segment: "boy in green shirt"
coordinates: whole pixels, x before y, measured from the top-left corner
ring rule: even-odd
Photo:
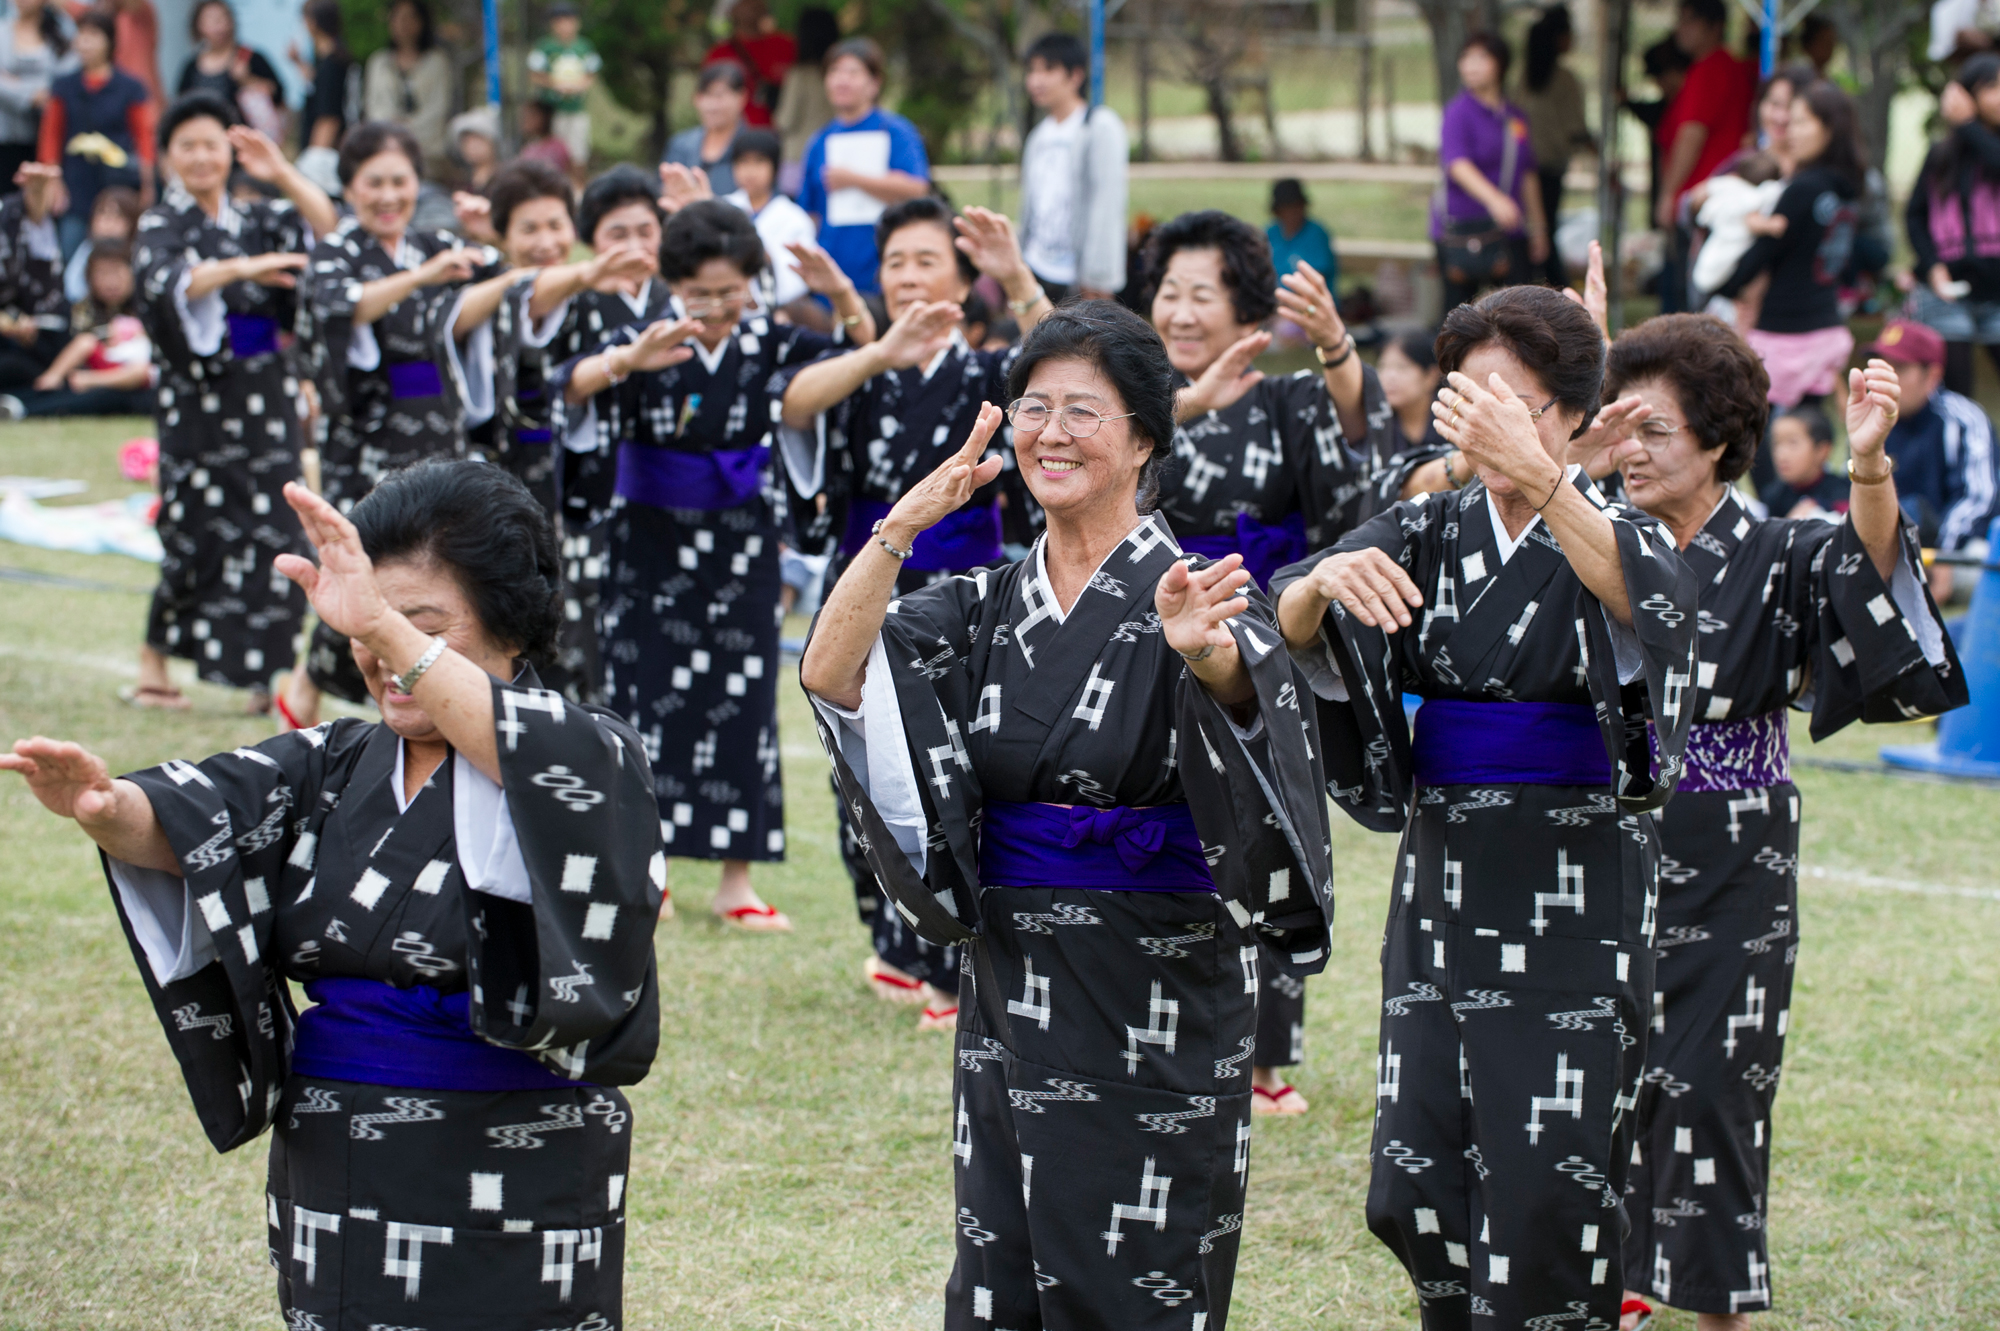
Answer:
[[[580,35],[580,17],[574,4],[559,2],[550,8],[549,33],[534,46],[527,61],[536,99],[552,110],[552,133],[566,146],[577,174],[586,173],[590,155],[590,127],[587,98],[602,62],[593,44]]]

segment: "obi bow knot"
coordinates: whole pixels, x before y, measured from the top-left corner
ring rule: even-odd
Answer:
[[[1128,872],[1139,874],[1165,846],[1167,831],[1164,821],[1156,817],[1147,817],[1144,811],[1125,807],[1102,809],[1074,806],[1069,809],[1070,826],[1062,842],[1065,849],[1073,849],[1086,840],[1113,848]]]

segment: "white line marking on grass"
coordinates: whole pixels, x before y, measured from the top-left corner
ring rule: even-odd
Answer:
[[[0,643],[0,655],[34,662],[60,665],[132,677],[137,677],[136,650],[133,657],[72,653]]]
[[[1866,889],[1994,901],[2000,901],[2000,889],[1977,888],[1890,878],[1854,871],[1828,868],[1823,866],[1801,866],[1800,873],[1802,877],[1851,885]]]

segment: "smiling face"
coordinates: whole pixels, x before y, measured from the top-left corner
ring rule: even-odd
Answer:
[[[923,221],[904,226],[891,233],[881,255],[879,280],[891,321],[915,303],[945,301],[962,304],[971,291],[959,269],[953,235],[937,222]]]
[[[417,200],[420,179],[414,164],[399,151],[391,149],[376,154],[363,162],[346,188],[346,195],[362,227],[378,239],[390,240],[400,238],[410,222]]]
[[[1199,377],[1231,344],[1256,330],[1256,325],[1238,322],[1228,286],[1224,283],[1222,254],[1214,248],[1182,248],[1172,254],[1152,303],[1151,320],[1165,343],[1172,366],[1191,379]]]
[[[487,632],[455,576],[447,568],[428,560],[399,560],[375,566],[376,581],[386,602],[409,618],[422,633],[445,638],[448,645],[496,678],[512,679],[517,647],[495,642]],[[388,727],[404,740],[439,742],[442,738],[434,722],[412,696],[395,691],[392,668],[355,639],[352,654]]]
[[[516,206],[510,214],[503,244],[510,265],[514,267],[545,267],[565,262],[576,239],[574,226],[566,202],[560,198],[545,197],[529,200]]]
[[[1790,110],[1795,90],[1787,80],[1779,79],[1772,82],[1758,105],[1757,116],[1761,134],[1767,145],[1778,146],[1786,145],[1790,116]]]
[[[612,249],[632,248],[658,255],[662,238],[662,228],[659,216],[654,206],[646,202],[636,200],[606,212],[599,220],[589,240],[594,251],[600,254]],[[630,279],[622,286],[629,294],[639,291],[641,279]]]
[[[1014,430],[1014,445],[1018,463],[1034,498],[1053,515],[1074,517],[1098,508],[1131,507],[1136,518],[1136,492],[1141,471],[1152,453],[1152,442],[1132,432],[1132,419],[1103,420],[1094,434],[1078,439],[1066,432],[1060,417],[1065,407],[1087,407],[1106,417],[1122,417],[1129,409],[1117,389],[1095,364],[1081,359],[1046,360],[1035,367],[1023,396],[1042,403],[1051,414],[1048,424],[1036,431]]]
[[[1831,136],[1826,124],[1814,114],[1809,104],[1803,99],[1794,99],[1790,105],[1786,139],[1789,155],[1794,162],[1809,163],[1818,158],[1828,147]]]
[[[208,197],[221,190],[227,180],[232,162],[232,152],[223,124],[207,116],[197,116],[175,127],[167,146],[167,166],[190,193],[198,197]]]
[[[1704,502],[1712,506],[1717,499],[1718,467],[1725,451],[1722,447],[1706,448],[1686,424],[1688,419],[1678,392],[1664,380],[1653,379],[1626,388],[1621,396],[1639,395],[1652,412],[1638,437],[1643,446],[1618,465],[1631,501],[1642,510],[1656,515]],[[1679,426],[1668,436],[1658,431]]]
[[[1505,385],[1531,410],[1542,409],[1542,414],[1536,422],[1539,440],[1552,458],[1560,462],[1567,456],[1567,442],[1580,422],[1580,415],[1558,403],[1550,404],[1552,394],[1541,379],[1504,346],[1488,343],[1475,348],[1465,356],[1459,370],[1483,388],[1489,387],[1489,376],[1497,373]],[[1521,493],[1509,478],[1482,466],[1476,469],[1489,490],[1498,495],[1513,495]]]
[[[751,280],[726,258],[712,258],[704,262],[691,277],[671,282],[671,290],[687,309],[689,316],[698,320],[697,338],[712,351],[734,330],[750,298]]]

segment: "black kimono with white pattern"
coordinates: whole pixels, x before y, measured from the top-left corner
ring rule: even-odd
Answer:
[[[1632,1229],[1626,1243],[1627,1282],[1678,1308],[1720,1314],[1766,1310],[1772,1305],[1767,1229],[1772,1106],[1778,1089],[1800,931],[1797,885],[1801,797],[1788,771],[1787,708],[1810,708],[1815,741],[1856,721],[1897,722],[1940,713],[1967,702],[1966,683],[1929,593],[1913,526],[1902,522],[1900,566],[1885,583],[1848,520],[1756,520],[1733,487],[1682,556],[1699,581],[1701,606],[1693,717],[1682,787],[1659,819],[1662,859],[1654,1003],[1627,1200]]]
[[[38,255],[27,239],[26,228],[31,225],[22,194],[17,190],[0,201],[0,311],[12,316],[31,318],[46,332],[65,333],[69,327],[70,304],[63,290],[63,266],[60,259]]]
[[[1624,685],[1608,618],[1537,518],[1504,564],[1481,483],[1400,503],[1273,581],[1278,595],[1330,553],[1374,546],[1402,564],[1425,598],[1411,627],[1389,636],[1330,606],[1318,650],[1301,655],[1314,679],[1332,795],[1364,827],[1404,832],[1383,954],[1384,987],[1369,1224],[1410,1270],[1430,1331],[1531,1324],[1538,1318],[1616,1323],[1621,1299],[1621,1209],[1650,1000],[1659,844],[1653,814],[1674,791],[1693,705],[1696,582],[1656,520],[1608,500],[1579,472],[1572,483],[1611,519],[1634,621],[1623,651],[1638,658],[1636,678]],[[1419,786],[1414,779],[1403,693],[1430,699],[1592,705],[1614,779],[1605,787],[1529,784]],[[1648,718],[1659,725],[1659,772],[1648,757]]]
[[[305,253],[311,246],[311,231],[289,200],[238,203],[226,197],[213,219],[183,191],[175,190],[138,220],[133,256],[137,309],[152,342],[157,377],[155,418],[159,441],[161,579],[149,610],[145,642],[156,651],[194,661],[203,679],[239,688],[266,688],[275,672],[290,669],[306,608],[305,596],[273,563],[278,554],[297,553],[304,542],[299,521],[281,494],[284,484],[299,479],[302,421],[298,376],[278,335],[293,326],[295,292],[248,281],[232,282],[191,305],[180,294],[198,264],[273,253]],[[258,331],[240,339],[225,323],[259,320]]]
[[[601,632],[604,698],[639,732],[651,763],[660,816],[671,854],[697,859],[775,861],[784,859],[784,808],[776,707],[780,612],[778,548],[787,509],[775,454],[764,459],[757,491],[741,504],[718,509],[660,507],[615,495],[608,524]],[[769,446],[789,376],[833,345],[821,334],[751,314],[731,334],[712,373],[698,356],[662,370],[637,373],[592,398],[600,451],[653,450],[698,456]],[[606,345],[627,345],[644,331],[631,325],[610,336]],[[577,362],[556,371],[551,395],[563,393]],[[569,419],[584,407],[560,409],[565,434],[578,432]]]
[[[551,346],[535,344],[529,310],[536,274],[525,271],[496,308],[490,324],[493,362],[493,417],[484,423],[485,447],[491,459],[522,481],[556,524],[560,517],[561,449],[554,436],[554,411],[548,396],[549,373],[562,360],[550,361]]]
[[[531,905],[467,887],[454,825],[454,760],[449,757],[399,815],[394,793],[399,739],[384,725],[344,719],[191,764],[177,761],[130,775],[146,792],[186,877],[182,907],[212,940],[212,959],[186,978],[158,984],[122,890],[112,891],[142,975],[211,1143],[227,1152],[273,1129],[268,1209],[271,1257],[288,1326],[357,1331],[376,1325],[568,1327],[594,1313],[619,1323],[630,1108],[615,1088],[645,1077],[658,1042],[658,990],[651,939],[665,870],[642,749],[622,721],[566,704],[526,673],[514,684],[492,683],[502,785],[532,891]],[[469,993],[470,1035],[535,1060],[550,1073],[548,1090],[468,1092],[334,1080],[293,1071],[295,1013],[287,983],[353,976],[438,999]]]
[[[1316,726],[1300,708],[1303,686],[1261,597],[1231,623],[1257,693],[1249,729],[1238,727],[1165,644],[1153,599],[1157,580],[1180,555],[1162,519],[1150,516],[1111,554],[1063,617],[1036,558],[938,583],[891,603],[875,660],[894,684],[862,706],[896,709],[911,770],[924,826],[899,843],[847,754],[854,724],[819,708],[820,731],[867,861],[909,923],[931,941],[964,948],[954,1099],[958,1258],[945,1296],[947,1328],[1028,1327],[1065,1331],[1226,1326],[1246,1178],[1259,940],[1269,940],[1295,977],[1324,967],[1333,905]],[[1187,804],[1219,892],[1018,887],[980,880],[980,828],[992,800],[1100,807]]]

